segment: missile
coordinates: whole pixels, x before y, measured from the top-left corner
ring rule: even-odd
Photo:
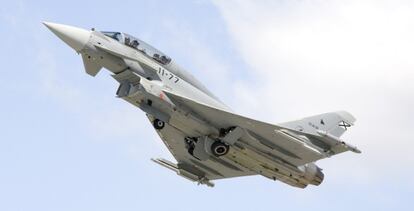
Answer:
[[[209,187],[214,187],[214,183],[213,183],[207,179],[208,178],[198,176],[184,169],[178,167],[178,165],[172,162],[165,159],[159,158],[155,159],[150,159],[154,162],[166,168],[175,172],[180,176],[193,182],[197,182],[199,184],[204,184],[208,186]]]

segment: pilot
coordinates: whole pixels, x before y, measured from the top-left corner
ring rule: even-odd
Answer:
[[[139,44],[139,42],[137,40],[133,40],[131,44],[131,47],[138,49],[137,48]]]
[[[129,37],[125,37],[125,45],[129,45],[128,46],[130,45],[130,38]]]
[[[161,63],[166,64],[169,62],[169,59],[165,56],[164,55],[160,57]]]
[[[156,53],[153,55],[153,59],[154,59],[159,62],[161,62],[160,59],[160,55]]]

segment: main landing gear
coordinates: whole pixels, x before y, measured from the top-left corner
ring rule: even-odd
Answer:
[[[216,157],[218,157],[226,155],[229,151],[229,146],[218,139],[214,140],[207,137],[187,137],[185,138],[187,149],[188,149],[188,153],[197,158],[201,160],[208,157],[208,155],[212,155]]]
[[[220,141],[215,141],[211,146],[211,150],[213,155],[217,157],[223,156],[224,155],[228,153],[229,149],[229,145],[226,144]]]

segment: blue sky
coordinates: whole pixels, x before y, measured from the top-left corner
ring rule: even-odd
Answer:
[[[277,209],[360,210],[365,209],[388,210],[392,209],[411,210],[410,200],[414,193],[414,183],[411,178],[414,172],[413,141],[414,70],[414,5],[407,1],[230,1],[66,1],[6,1],[0,9],[1,57],[0,89],[2,94],[0,108],[0,210],[137,210],[141,209],[202,210],[252,210]],[[241,114],[276,123],[324,112],[345,109],[356,115],[357,123],[344,137],[348,142],[358,146],[363,154],[345,153],[317,163],[324,169],[325,180],[321,186],[301,190],[257,176],[216,181],[216,188],[209,188],[191,183],[152,163],[149,158],[158,157],[172,158],[141,111],[114,97],[117,85],[106,71],[93,78],[85,74],[80,57],[43,26],[42,20],[101,30],[120,30],[139,37],[168,54],[191,72],[228,105]]]

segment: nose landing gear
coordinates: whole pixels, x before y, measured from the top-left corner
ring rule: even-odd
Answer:
[[[154,119],[153,124],[154,128],[158,130],[160,130],[164,128],[165,126],[165,122],[162,122],[164,121],[158,119]]]

